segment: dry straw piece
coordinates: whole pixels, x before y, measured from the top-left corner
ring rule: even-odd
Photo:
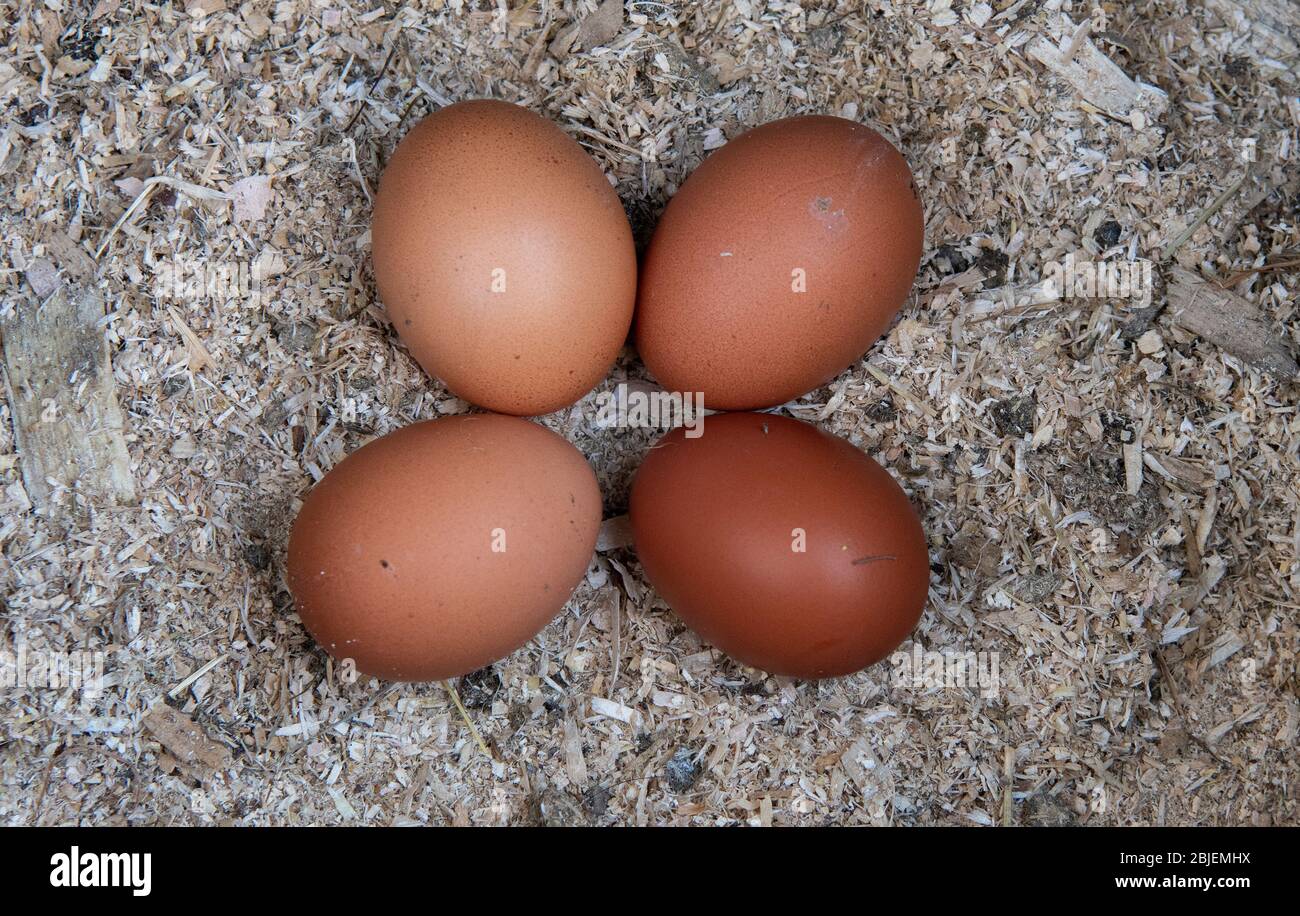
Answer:
[[[1300,514],[1298,389],[1275,370],[1297,346],[1296,48],[1287,0],[1169,0],[1090,7],[1020,0],[670,3],[578,0],[524,4],[100,0],[92,6],[4,0],[0,147],[5,383],[0,405],[0,565],[6,606],[4,646],[48,653],[103,652],[106,678],[98,695],[33,686],[0,690],[0,821],[7,823],[207,823],[1296,824]],[[927,255],[901,319],[856,367],[786,409],[850,439],[892,469],[919,505],[932,546],[932,601],[902,660],[821,684],[769,679],[709,650],[662,606],[615,522],[566,612],[521,652],[452,686],[349,682],[297,624],[282,576],[287,525],[308,486],[363,442],[412,421],[468,409],[417,369],[386,324],[369,272],[369,195],[399,137],[432,108],[478,95],[510,99],[555,119],[607,170],[643,243],[666,201],[706,153],[757,123],[810,111],[867,121],[904,150],[926,207]],[[543,420],[588,454],[615,518],[655,431],[600,428],[594,396]],[[1153,261],[1152,299],[1065,295],[1043,281],[1070,258]],[[1221,300],[1248,312],[1251,350],[1187,312],[1188,292],[1231,280]],[[37,432],[36,390],[74,410],[66,426]],[[639,362],[625,352],[604,387],[648,384]],[[998,667],[988,686],[955,677],[966,652]],[[42,322],[68,322],[35,365]]]

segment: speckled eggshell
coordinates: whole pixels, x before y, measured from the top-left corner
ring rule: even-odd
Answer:
[[[735,413],[707,417],[700,438],[688,439],[681,427],[669,433],[651,450],[635,477],[630,500],[630,517],[636,551],[648,579],[677,615],[706,641],[744,663],[778,675],[819,678],[849,674],[887,657],[915,627],[927,599],[929,575],[928,546],[917,515],[903,490],[879,464],[847,442],[800,421],[767,414]]]
[[[337,660],[352,659],[359,672],[391,680],[420,681],[459,676],[508,655],[529,640],[560,611],[589,566],[601,518],[601,498],[594,474],[581,453],[561,437],[529,420],[479,413],[420,422],[373,441],[340,462],[309,492],[293,526],[288,548],[288,580],[301,619],[316,640]]]
[[[671,200],[652,237],[640,274],[634,342],[650,372],[667,390],[703,392],[705,406],[728,410],[753,409],[783,404],[827,382],[861,357],[886,329],[910,292],[922,252],[924,218],[908,163],[888,141],[869,127],[837,117],[803,116],[769,123],[746,132],[706,158]]]
[[[422,367],[461,398],[495,411],[518,415],[545,414],[576,402],[601,380],[627,339],[635,298],[636,257],[630,227],[619,199],[597,163],[558,126],[526,109],[502,101],[473,100],[449,106],[423,119],[398,145],[382,175],[373,211],[372,246],[374,271],[380,297],[399,336]]]

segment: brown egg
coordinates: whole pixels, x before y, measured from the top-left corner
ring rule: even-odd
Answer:
[[[716,409],[743,410],[783,404],[831,380],[860,357],[885,330],[909,294],[922,253],[923,213],[911,173],[901,154],[877,132],[861,124],[834,117],[808,116],[772,122],[743,134],[706,158],[671,200],[652,237],[640,275],[635,335],[636,345],[649,370],[667,390],[704,392],[704,404]]]
[[[495,411],[519,415],[543,414],[576,402],[601,380],[627,338],[635,297],[636,258],[630,227],[619,199],[594,159],[556,125],[521,107],[499,101],[477,100],[452,105],[425,118],[401,141],[383,173],[374,207],[372,230],[373,263],[379,294],[397,332],[418,363],[460,397]]]
[[[288,551],[288,579],[301,619],[315,638],[337,660],[351,659],[359,672],[393,680],[414,681],[457,677],[505,656],[527,642],[560,611],[589,566],[601,518],[601,498],[594,474],[581,454],[560,436],[527,420],[488,414],[449,417],[415,424],[373,441],[339,463],[309,493],[293,526]]]
[[[629,505],[635,548],[647,578],[678,615],[705,640],[747,664],[775,674],[812,678],[845,675],[877,662],[893,651],[916,625],[927,598],[929,573],[927,543],[918,518],[903,490],[879,464],[847,442],[800,421],[768,414],[736,413],[708,417],[700,438],[688,439],[681,427],[669,433],[651,450],[635,477]]]

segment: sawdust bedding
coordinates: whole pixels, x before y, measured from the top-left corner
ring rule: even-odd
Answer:
[[[89,469],[69,480],[34,480],[15,437],[14,365],[0,407],[0,545],[8,648],[105,653],[104,692],[5,687],[0,725],[0,819],[9,824],[524,824],[1296,824],[1297,608],[1300,604],[1300,429],[1294,380],[1231,336],[1181,324],[1165,288],[1171,269],[1223,282],[1275,354],[1296,351],[1297,229],[1295,44],[1251,25],[1268,2],[1157,0],[1135,4],[1011,0],[854,4],[629,2],[352,4],[347,0],[4,2],[1,162],[5,321],[32,307],[42,260],[62,267],[71,243],[99,260],[81,288],[102,293],[106,376],[121,411],[131,499],[100,489]],[[906,651],[998,653],[998,688],[908,683],[885,665],[823,684],[768,678],[711,651],[674,619],[645,581],[616,524],[563,615],[520,652],[454,685],[478,740],[445,685],[343,684],[296,620],[282,577],[287,526],[304,491],[346,453],[401,424],[469,409],[419,372],[387,327],[368,269],[368,203],[385,158],[414,119],[447,102],[479,95],[518,101],[561,123],[614,178],[642,243],[669,196],[707,152],[749,126],[799,112],[825,112],[870,122],[905,150],[927,208],[927,251],[914,294],[893,330],[855,367],[785,410],[847,437],[888,465],[921,507],[933,553],[932,602]],[[571,439],[597,467],[609,519],[624,512],[629,481],[654,432],[597,428],[594,397],[540,421]],[[1107,255],[1156,262],[1153,300],[1061,299],[1042,285],[1049,264]],[[197,263],[238,268],[198,294],[173,269]],[[624,353],[604,386],[649,384],[633,353]]]

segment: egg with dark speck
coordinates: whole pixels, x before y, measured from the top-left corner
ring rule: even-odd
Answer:
[[[800,421],[768,414],[732,413],[707,417],[699,438],[688,438],[680,427],[652,447],[634,479],[629,512],[635,548],[646,577],[671,608],[699,637],[744,663],[777,675],[816,679],[849,674],[887,657],[916,626],[927,600],[929,576],[928,545],[917,514],[901,487],[878,463],[846,441]]]
[[[910,293],[922,252],[923,220],[919,195],[907,162],[888,140],[866,125],[835,117],[805,116],[768,123],[742,134],[708,156],[671,199],[652,236],[640,273],[635,332],[636,347],[654,379],[671,391],[702,392],[705,406],[724,410],[748,410],[784,404],[832,380],[864,354],[886,329]]]
[[[595,160],[554,123],[522,107],[495,100],[472,100],[448,106],[425,118],[402,139],[383,171],[374,205],[371,235],[373,265],[379,296],[401,340],[424,370],[465,400],[497,412],[518,415],[543,414],[573,404],[600,382],[627,339],[635,299],[636,257],[630,226],[619,198]]]
[[[329,471],[308,494],[293,525],[288,547],[288,582],[304,625],[328,653],[362,673],[396,681],[433,681],[465,674],[510,654],[536,635],[563,608],[591,562],[601,517],[601,498],[594,474],[581,453],[560,436],[526,419],[477,413],[416,423],[370,442]]]

